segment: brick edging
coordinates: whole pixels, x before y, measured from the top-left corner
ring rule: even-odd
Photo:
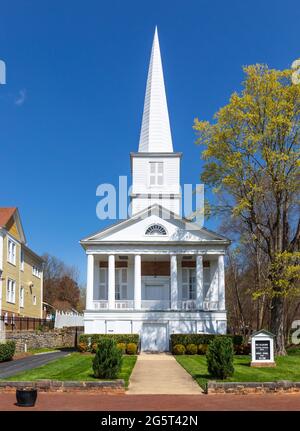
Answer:
[[[33,388],[37,389],[41,392],[59,392],[82,391],[91,391],[104,393],[109,394],[120,394],[125,393],[125,384],[123,379],[118,379],[111,381],[69,381],[47,380],[25,381],[0,381],[0,392],[9,392],[17,390],[15,389]]]
[[[222,382],[211,381],[207,382],[206,391],[207,394],[218,394],[222,393],[237,394],[266,393],[279,393],[283,392],[288,393],[293,393],[300,392],[300,382],[285,381],[269,382]]]

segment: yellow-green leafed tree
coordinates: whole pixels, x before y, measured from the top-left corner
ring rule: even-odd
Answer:
[[[202,156],[205,162],[201,178],[204,183],[212,188],[220,198],[217,204],[212,210],[241,220],[245,230],[263,251],[268,258],[269,281],[263,291],[256,292],[256,296],[269,294],[271,301],[271,331],[276,334],[276,353],[285,355],[284,324],[284,300],[289,295],[299,295],[300,265],[299,267],[300,235],[299,204],[300,178],[299,148],[300,138],[300,86],[292,83],[290,70],[281,71],[270,69],[265,65],[253,65],[243,68],[246,76],[241,93],[232,94],[229,103],[218,111],[213,122],[195,120],[194,127],[198,136],[197,143],[204,146]]]

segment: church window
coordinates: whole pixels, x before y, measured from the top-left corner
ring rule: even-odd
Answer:
[[[159,224],[154,224],[150,226],[146,229],[145,235],[167,235],[166,229],[161,225]]]
[[[163,162],[150,162],[150,186],[156,186],[163,185]]]

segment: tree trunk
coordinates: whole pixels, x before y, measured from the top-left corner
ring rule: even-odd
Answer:
[[[275,354],[282,356],[286,355],[285,345],[284,338],[285,340],[284,333],[284,298],[281,296],[277,296],[272,298],[271,309],[271,332],[276,336],[274,345],[275,349]]]

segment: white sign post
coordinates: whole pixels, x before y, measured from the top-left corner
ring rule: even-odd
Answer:
[[[265,330],[261,330],[252,334],[251,339],[251,367],[275,367],[276,363],[274,359],[274,341],[275,335]]]

